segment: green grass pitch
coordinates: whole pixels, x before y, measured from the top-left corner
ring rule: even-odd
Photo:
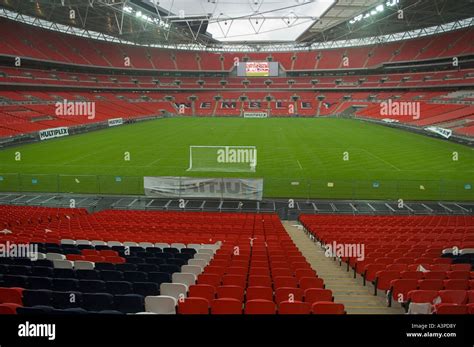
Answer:
[[[264,197],[290,198],[445,200],[474,200],[474,152],[472,148],[358,120],[330,118],[309,119],[167,118],[57,139],[0,150],[0,191],[23,191],[121,194],[143,194],[143,176],[264,177]],[[258,151],[258,165],[255,173],[189,172],[189,145],[203,145],[256,146]],[[130,153],[130,161],[124,160],[125,152]],[[452,159],[454,151],[458,156],[458,161]],[[345,154],[350,157],[343,161]]]

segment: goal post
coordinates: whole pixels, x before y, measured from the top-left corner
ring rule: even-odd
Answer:
[[[189,167],[186,171],[230,172],[255,172],[257,164],[257,150],[256,146],[192,146],[189,147]]]

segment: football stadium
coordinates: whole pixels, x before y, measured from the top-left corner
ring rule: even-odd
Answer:
[[[364,342],[380,333],[394,343],[438,342],[454,345],[472,345],[474,295],[474,1],[467,0],[0,0],[0,281],[0,344],[34,342],[86,342],[90,334],[102,342],[136,341],[136,334],[152,341],[158,325],[167,343],[191,342],[205,330],[232,335],[236,342],[249,342],[249,336],[235,331],[267,326],[255,335],[255,342]],[[88,336],[76,336],[75,327],[87,324]],[[347,334],[322,333],[344,327]],[[221,343],[208,335],[205,343]],[[317,326],[318,333],[302,333]]]

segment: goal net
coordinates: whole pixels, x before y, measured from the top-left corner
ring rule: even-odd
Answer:
[[[257,148],[254,146],[190,146],[189,153],[189,167],[187,171],[204,171],[227,172],[255,172],[257,164]]]

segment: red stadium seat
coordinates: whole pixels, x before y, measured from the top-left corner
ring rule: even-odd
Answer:
[[[344,305],[339,303],[329,302],[316,302],[312,304],[312,306],[311,310],[313,314],[324,314],[341,315],[346,313],[345,310]]]
[[[285,301],[302,301],[303,299],[303,290],[299,288],[293,287],[282,287],[275,289],[275,302],[278,304]]]
[[[333,298],[332,291],[328,289],[313,288],[309,288],[304,291],[304,301],[309,303],[312,304],[316,302],[324,301],[329,302],[333,301]]]
[[[281,314],[310,314],[311,312],[311,306],[309,303],[298,301],[291,302],[289,301],[284,301],[279,304],[278,309],[278,313]]]
[[[396,279],[399,279],[400,275],[400,271],[389,271],[383,270],[376,273],[375,288],[375,292],[377,292],[377,290],[385,290],[385,291],[389,290],[391,286],[391,282]]]
[[[17,308],[22,307],[21,305],[13,303],[4,303],[0,304],[0,315],[4,314],[5,315],[12,315],[16,314],[16,312]]]
[[[276,306],[274,302],[270,300],[258,299],[253,299],[255,300],[250,300],[246,302],[245,307],[245,314],[275,314],[276,312]]]
[[[252,300],[257,300],[261,299],[262,300],[273,301],[273,291],[271,287],[255,286],[249,287],[251,286],[249,286],[246,291],[246,299],[247,301]]]
[[[222,278],[222,284],[225,285],[233,285],[241,287],[246,287],[246,276],[242,275],[224,275]]]
[[[301,269],[297,268],[299,269],[295,269],[295,276],[298,280],[298,281],[303,277],[318,277],[316,273],[317,272],[312,269]]]
[[[408,292],[415,290],[418,288],[418,280],[414,279],[396,279],[398,280],[393,280],[391,283],[391,295],[394,301],[396,301],[400,303],[406,302],[408,299]]]
[[[470,271],[448,271],[447,273],[447,277],[450,279],[462,279],[466,280],[470,279]],[[465,265],[463,264],[458,264],[461,265]]]
[[[444,288],[447,290],[468,290],[469,288],[469,280],[457,279],[451,279],[447,280],[444,280]]]
[[[415,271],[403,271],[400,273],[401,279],[414,279],[421,280],[425,277],[424,276],[423,272]]]
[[[239,286],[231,285],[225,285],[223,286],[219,286],[217,289],[217,298],[232,298],[238,300],[242,302],[244,298],[244,288]]]
[[[204,298],[208,300],[208,302],[212,302],[213,299],[215,299],[215,295],[216,289],[212,285],[204,284],[198,284],[196,285],[190,285],[188,293],[188,297],[197,297]]]
[[[299,280],[299,286],[303,291],[309,288],[320,288],[324,289],[324,283],[323,279],[319,278],[308,277],[304,277]]]
[[[10,288],[0,288],[0,303],[5,304],[3,303],[23,305],[23,301],[22,296],[23,288],[18,288],[12,287]]]
[[[226,269],[226,274],[241,275],[246,276],[248,272],[248,269],[244,267],[240,267],[232,266],[227,268]]]
[[[433,303],[436,298],[439,297],[438,291],[436,290],[411,290],[413,291],[408,292],[408,301],[415,303]]]
[[[292,287],[296,288],[298,286],[298,282],[296,278],[292,276],[280,276],[276,277],[273,277],[273,284],[275,291],[277,288],[284,287]]]
[[[179,301],[178,306],[178,314],[209,314],[209,302],[207,299],[200,297],[188,297],[183,300]]]
[[[251,275],[253,276],[249,276],[248,286],[252,286],[271,287],[272,287],[272,281],[270,276],[257,276]]]
[[[238,300],[229,298],[222,298],[220,299],[214,299],[211,304],[211,313],[214,314],[242,314],[242,302]]]
[[[467,292],[468,291],[462,290],[442,290],[438,292],[438,293],[441,300],[441,303],[451,303],[460,305],[461,304],[466,304],[468,299]]]
[[[288,268],[276,268],[271,270],[272,277],[275,279],[277,277],[286,276],[290,277],[293,276],[293,272]]]
[[[463,305],[446,303],[442,303],[438,305],[436,305],[436,308],[435,313],[438,314],[457,315],[464,314],[468,314],[468,309],[467,305]]]
[[[444,281],[440,279],[425,279],[423,280],[419,280],[418,283],[418,288],[421,290],[440,290],[444,289]]]
[[[204,274],[200,274],[197,279],[197,284],[205,284],[210,285],[216,288],[221,284],[221,276],[211,273],[202,273]]]
[[[118,256],[105,256],[104,258],[104,262],[116,264],[122,264],[126,262],[127,261],[123,258]]]

